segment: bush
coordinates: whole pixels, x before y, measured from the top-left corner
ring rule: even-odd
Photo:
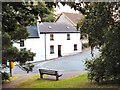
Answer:
[[[2,76],[2,82],[4,82],[6,80],[10,80],[10,78],[9,74],[5,72],[1,72]]]
[[[113,83],[120,84],[120,74],[117,70],[116,72],[117,68],[116,67],[116,71],[115,68],[116,66],[113,62],[111,65],[103,58],[102,57],[101,55],[100,57],[92,59],[93,60],[86,60],[85,65],[86,65],[86,69],[88,72],[88,79],[92,81],[94,81],[98,83]],[[114,65],[112,66],[113,63]]]
[[[104,69],[105,71],[104,66],[104,60],[103,62],[101,57],[99,58],[95,58],[91,60],[87,60],[85,63],[86,67],[86,71],[87,69],[89,73],[88,72],[88,77],[91,81],[102,82],[103,82],[105,78],[104,77]]]
[[[22,68],[26,71],[27,71],[28,74],[31,70],[32,73],[34,66],[32,63],[28,63],[23,65],[22,64]]]

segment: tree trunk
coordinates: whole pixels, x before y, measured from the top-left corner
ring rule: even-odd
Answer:
[[[10,77],[12,77],[12,70],[11,65],[11,61],[9,62],[10,70]]]

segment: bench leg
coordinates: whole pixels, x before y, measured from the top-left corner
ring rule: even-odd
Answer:
[[[63,74],[59,75],[56,75],[56,81],[59,80],[59,76],[60,78]]]
[[[56,82],[59,78],[58,75],[57,77],[56,75]]]
[[[40,78],[43,78],[43,74],[40,74]]]

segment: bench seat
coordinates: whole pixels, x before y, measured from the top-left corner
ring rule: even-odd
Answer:
[[[56,76],[56,82],[59,78],[60,76],[61,78],[62,74],[58,74],[58,71],[45,69],[39,69],[40,77],[40,78],[44,78],[43,77],[44,74]]]

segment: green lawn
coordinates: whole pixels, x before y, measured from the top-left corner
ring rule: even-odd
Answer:
[[[37,80],[39,77],[39,75],[36,75],[31,78],[28,79],[24,81],[18,83],[13,86],[13,88],[118,88],[119,87],[120,89],[120,86],[115,85],[117,86],[111,85],[100,85],[94,84],[89,81],[88,82],[87,75],[86,74],[82,74],[82,75],[75,77],[65,80],[54,81],[46,80],[44,79],[43,81],[42,79],[38,80]]]

